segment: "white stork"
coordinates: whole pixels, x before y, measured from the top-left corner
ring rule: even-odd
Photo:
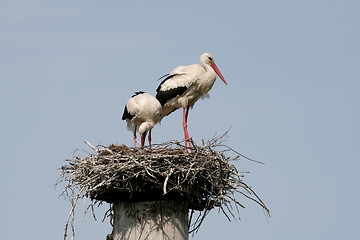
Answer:
[[[212,87],[216,79],[216,73],[227,86],[226,81],[215,64],[212,55],[208,53],[203,53],[200,58],[200,65],[196,64],[176,67],[173,71],[160,78],[164,78],[158,87],[156,97],[163,107],[162,114],[163,117],[168,115],[172,112],[181,107],[183,108],[183,124],[185,139],[185,144],[186,148],[189,140],[189,136],[187,128],[187,121],[189,109],[193,107],[196,101],[200,98],[208,97],[208,93]],[[190,141],[189,146],[191,147]]]
[[[139,126],[138,130],[141,136],[141,148],[144,148],[145,138],[149,131],[148,139],[149,143],[149,147],[151,148],[151,129],[162,119],[161,115],[162,111],[162,107],[160,103],[156,98],[149,94],[141,91],[135,93],[132,97],[128,99],[127,103],[126,103],[122,119],[127,121],[127,129],[134,132],[134,146],[136,149],[136,131],[138,126]]]

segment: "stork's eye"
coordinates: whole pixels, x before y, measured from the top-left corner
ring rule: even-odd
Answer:
[[[211,63],[213,61],[212,58],[213,57],[208,57],[208,58],[210,61]]]

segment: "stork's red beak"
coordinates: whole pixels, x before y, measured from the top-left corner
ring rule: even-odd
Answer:
[[[212,65],[211,63],[211,66],[219,77],[220,77],[223,82],[227,85],[227,83],[222,75],[220,71],[214,62]]]

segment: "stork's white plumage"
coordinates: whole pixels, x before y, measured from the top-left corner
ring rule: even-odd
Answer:
[[[185,144],[187,147],[187,140],[189,140],[189,135],[187,129],[187,121],[189,109],[193,107],[196,101],[203,97],[206,97],[213,85],[216,79],[216,73],[227,86],[226,81],[215,64],[212,55],[208,53],[203,53],[200,58],[200,65],[196,64],[185,66],[180,66],[176,68],[169,74],[163,75],[164,79],[158,87],[156,97],[164,108],[162,113],[163,117],[168,115],[172,112],[181,107],[183,108],[183,124],[185,139]]]
[[[129,130],[134,132],[134,146],[136,149],[136,131],[138,126],[138,130],[141,136],[141,147],[143,147],[145,142],[145,137],[149,131],[148,139],[150,148],[151,148],[151,131],[155,124],[161,121],[162,117],[162,107],[160,103],[156,98],[149,94],[141,91],[136,93],[130,98],[129,98],[126,104],[122,118],[122,120],[126,120],[128,129]]]

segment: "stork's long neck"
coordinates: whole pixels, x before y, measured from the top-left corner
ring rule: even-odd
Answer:
[[[213,68],[208,64],[201,62],[201,65],[205,71],[206,78],[205,76],[204,79],[205,80],[211,82],[212,82],[211,87],[216,78],[216,74]]]
[[[212,87],[214,83],[216,78],[216,74],[212,67],[208,64],[201,63],[201,65],[205,71],[203,74],[202,78],[201,76],[200,78],[197,85],[197,90],[200,94],[201,96],[207,93]]]
[[[214,71],[211,67],[210,65],[206,64],[203,62],[200,63],[200,64],[204,69],[207,73],[208,72],[211,71],[209,72]]]

